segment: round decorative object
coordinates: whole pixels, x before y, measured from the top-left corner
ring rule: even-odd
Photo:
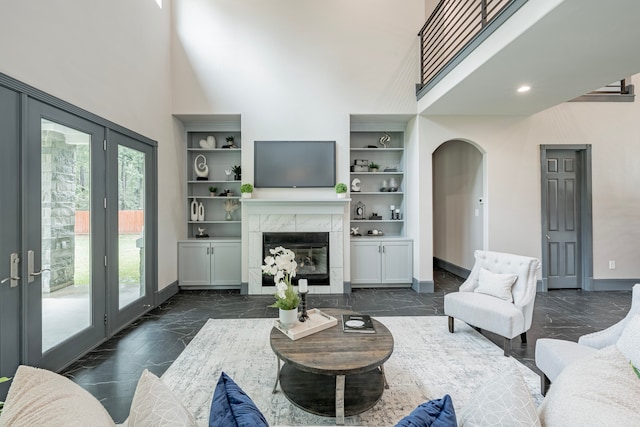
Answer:
[[[294,325],[298,320],[298,308],[287,310],[279,309],[279,320],[282,325],[286,327],[290,327]]]
[[[360,179],[356,178],[355,177],[352,181],[351,186],[351,191],[354,192],[360,192],[361,190],[361,183]]]
[[[360,201],[359,201],[355,204],[354,209],[354,219],[365,219],[366,213],[366,206]]]
[[[194,160],[194,171],[196,175],[199,180],[204,180],[208,179],[208,175],[209,169],[206,163],[206,157],[201,154],[196,156]]]

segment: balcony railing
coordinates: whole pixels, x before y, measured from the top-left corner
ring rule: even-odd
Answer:
[[[527,0],[441,0],[438,4],[425,24],[419,32],[421,53],[421,81],[418,87],[418,92],[424,88],[451,64],[455,62],[461,52],[475,40],[487,28],[511,5],[515,3],[523,4]]]
[[[586,94],[570,100],[570,102],[634,102],[635,98],[634,89],[634,85],[630,84],[630,80],[626,79],[622,79]]]

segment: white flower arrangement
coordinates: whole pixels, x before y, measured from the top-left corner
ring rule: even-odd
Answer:
[[[276,287],[276,291],[275,295],[276,301],[271,307],[279,308],[284,310],[288,310],[297,308],[300,300],[298,294],[294,290],[291,281],[296,275],[297,263],[295,260],[295,252],[280,246],[270,250],[271,256],[265,257],[262,269],[263,273],[273,276]]]

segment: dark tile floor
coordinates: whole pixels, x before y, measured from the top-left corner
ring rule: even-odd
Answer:
[[[185,291],[178,294],[66,369],[63,373],[88,390],[101,401],[115,420],[121,423],[127,416],[140,373],[145,367],[160,377],[209,318],[252,318],[277,317],[276,309],[266,307],[273,302],[272,296],[244,296],[234,291]],[[512,355],[535,371],[534,351],[537,338],[548,337],[576,340],[580,335],[602,329],[623,318],[630,306],[631,292],[583,292],[579,290],[557,290],[537,294],[532,327],[528,333],[528,345],[521,344],[518,338],[513,340]],[[434,274],[435,290],[434,294],[418,294],[409,289],[358,289],[347,295],[309,295],[309,307],[344,308],[379,316],[443,315],[443,298],[446,293],[456,291],[463,279],[441,270],[435,270]],[[490,333],[484,334],[501,348],[502,338]]]

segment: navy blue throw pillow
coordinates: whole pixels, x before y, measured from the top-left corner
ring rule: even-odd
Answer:
[[[451,397],[447,394],[443,398],[422,403],[407,416],[402,419],[395,427],[457,427],[457,421]]]
[[[269,425],[263,415],[251,399],[226,373],[222,372],[216,386],[211,405],[209,421],[209,427],[268,427]]]

